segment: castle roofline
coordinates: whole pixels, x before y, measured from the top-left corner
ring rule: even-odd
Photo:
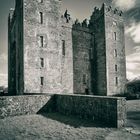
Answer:
[[[114,8],[110,5],[105,4],[107,3],[103,3],[101,8],[99,8],[95,7],[93,12],[90,18],[90,22],[91,20],[94,21],[98,19],[98,18],[104,14],[113,16],[119,18],[123,18],[123,14],[122,10],[116,9],[118,8]]]

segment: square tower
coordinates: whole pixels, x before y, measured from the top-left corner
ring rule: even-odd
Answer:
[[[17,94],[30,93],[62,93],[64,88],[68,93],[73,93],[73,78],[69,79],[72,86],[66,86],[68,85],[63,86],[62,70],[65,72],[63,68],[66,65],[62,65],[64,56],[63,55],[61,31],[62,30],[60,9],[61,5],[61,1],[59,0],[16,0],[16,5],[14,13],[12,18],[13,19],[9,20],[9,73],[13,67],[11,62],[15,62],[14,67],[15,67],[14,74],[9,75],[9,93]],[[12,57],[12,45],[15,49],[15,53],[13,56],[17,58],[10,59],[11,55]],[[71,71],[66,73],[72,77],[72,72],[73,68],[72,67],[68,70]],[[12,78],[15,78],[15,83],[12,82]],[[72,44],[69,48],[72,50]],[[74,62],[70,61],[72,64]],[[14,87],[14,90],[11,88]]]
[[[94,47],[93,45],[94,51],[94,62],[92,63],[92,67],[94,64],[94,70],[95,68],[93,80],[96,86],[94,89],[94,93],[98,95],[113,95],[123,93],[126,82],[126,67],[125,52],[125,48],[124,27],[124,23],[122,13],[123,12],[116,9],[115,10],[110,6],[106,6],[104,3],[101,9],[99,9],[95,8],[90,20],[90,29],[93,31],[94,35]]]

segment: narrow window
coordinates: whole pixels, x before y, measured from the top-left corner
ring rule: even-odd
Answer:
[[[40,58],[41,67],[44,67],[44,58]]]
[[[117,50],[115,48],[114,52],[114,56],[117,57]]]
[[[86,74],[83,74],[83,84],[86,84]]]
[[[62,55],[65,56],[65,40],[62,40]]]
[[[117,65],[115,65],[115,66],[115,70],[117,73],[118,69]]]
[[[114,33],[114,40],[118,39],[117,38],[117,36],[115,35],[117,35],[115,31]]]
[[[43,24],[43,14],[44,13],[40,12],[40,23]]]
[[[44,77],[40,77],[41,82],[40,80],[41,83],[40,83],[42,87],[44,84]]]
[[[40,36],[40,47],[43,47],[44,43],[44,39],[43,36]]]
[[[117,78],[116,76],[115,81],[116,87],[118,84],[118,76]]]

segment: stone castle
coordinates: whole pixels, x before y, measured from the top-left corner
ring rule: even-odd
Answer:
[[[104,4],[102,5],[101,9],[95,8],[90,18],[89,23],[85,19],[81,24],[77,19],[74,23],[67,11],[67,9],[64,15],[61,14],[61,0],[16,0],[15,10],[11,10],[8,19],[8,57],[8,75],[9,75],[8,79],[9,95],[20,95],[26,93],[73,93],[78,94],[109,95],[114,95],[120,93],[122,93],[126,82],[126,70],[125,51],[124,24],[122,12]]]

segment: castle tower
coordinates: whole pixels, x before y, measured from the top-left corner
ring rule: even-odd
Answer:
[[[124,87],[126,80],[125,48],[124,39],[124,26],[122,12],[107,6],[104,3],[101,9],[95,8],[88,26],[87,19],[80,23],[77,20],[74,25],[67,10],[63,16],[61,16],[61,0],[55,0],[16,0],[16,5],[15,10],[10,12],[8,22],[8,69],[8,80],[9,94],[38,93],[74,93],[85,94],[108,95],[114,95],[123,92]]]
[[[94,34],[94,46],[93,44],[94,52],[94,60],[91,65],[92,65],[94,76],[92,77],[94,82],[93,85],[96,85],[93,90],[94,94],[101,95],[112,95],[122,93],[126,82],[126,70],[125,51],[125,47],[124,28],[124,24],[122,14],[122,12],[116,9],[114,10],[113,11],[112,7],[108,7],[104,3],[101,9],[99,9],[95,8],[90,20],[90,28]]]
[[[74,79],[74,93],[79,94],[91,94],[91,71],[90,58],[91,60],[90,51],[92,50],[90,50],[92,35],[88,27],[87,21],[85,20],[81,23],[78,22],[78,20],[76,20],[74,25],[73,26],[72,32],[73,44],[73,65],[74,69],[73,73]]]
[[[62,53],[64,45],[62,40],[65,40],[61,36],[62,32],[61,17],[60,9],[61,5],[61,1],[59,0],[16,0],[16,5],[13,17],[9,27],[9,60],[12,56],[11,52],[12,48],[12,44],[14,43],[15,53],[13,56],[17,58],[11,59],[9,65],[9,71],[11,71],[13,66],[11,62],[16,62],[15,65],[16,68],[15,75],[9,75],[9,93],[16,92],[13,94],[34,93],[62,93],[63,89],[69,93],[73,93],[73,78],[69,78],[69,83],[65,81],[65,86],[62,85],[65,79],[62,78],[62,74],[67,73],[67,77],[72,77],[73,71],[73,67],[69,67],[69,71],[63,68],[68,63],[66,62],[62,65],[64,57]],[[15,87],[15,91],[11,91],[11,86]],[[69,51],[71,57],[69,59],[72,59],[72,51]],[[15,83],[12,82],[12,78],[16,78]],[[68,48],[72,50],[72,45],[70,44]],[[74,63],[70,60],[69,62],[71,66]],[[65,56],[65,60],[68,61],[67,56]],[[72,86],[68,86],[68,85],[70,82]],[[62,72],[63,69],[63,73]]]
[[[10,9],[10,11],[8,19],[8,83],[9,87],[8,88],[10,92],[11,90],[10,95],[13,95],[11,94],[16,93],[16,54],[15,56],[16,52],[16,44],[14,38],[13,40],[15,33],[13,29],[13,32],[11,27],[13,23],[12,20],[13,15],[14,17],[14,9]],[[13,38],[12,36],[13,33]]]

